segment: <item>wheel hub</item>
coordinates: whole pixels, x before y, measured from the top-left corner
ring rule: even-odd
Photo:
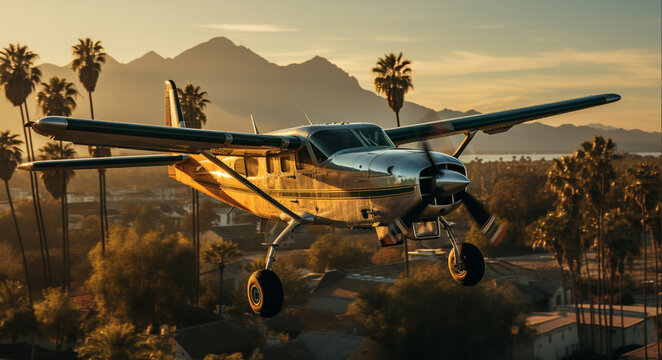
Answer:
[[[257,306],[261,303],[261,299],[262,295],[260,290],[256,285],[252,285],[249,292],[250,294],[250,299],[253,304]]]

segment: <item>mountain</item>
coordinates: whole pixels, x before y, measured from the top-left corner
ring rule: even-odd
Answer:
[[[477,111],[472,109],[465,112],[453,110],[446,108],[442,109],[444,110],[438,111],[436,113],[439,119],[448,119],[461,117],[480,114],[481,113]]]
[[[260,130],[266,132],[307,123],[303,111],[316,123],[347,122],[371,122],[387,128],[395,126],[395,116],[382,97],[362,88],[354,77],[322,57],[317,56],[305,62],[281,66],[268,61],[244,46],[237,46],[227,38],[217,37],[193,47],[172,58],[164,58],[153,50],[126,64],[120,63],[109,56],[102,70],[94,96],[96,119],[159,125],[164,124],[164,80],[172,79],[181,87],[190,82],[200,86],[208,95],[211,102],[206,111],[208,122],[205,128],[231,131],[252,132],[250,113],[254,116]],[[561,131],[558,138],[550,128],[543,131],[538,128],[519,125],[504,134],[489,136],[480,133],[472,144],[481,151],[572,151],[580,141],[588,139],[598,130],[592,128],[568,133]],[[477,114],[475,110],[464,112],[445,109],[438,112],[407,101],[400,112],[401,123],[405,125],[447,118]],[[74,82],[81,93],[73,117],[89,118],[87,94],[74,73],[66,66],[42,64],[43,82],[52,76],[64,77]],[[633,136],[625,136],[629,131],[605,129],[599,133],[620,132],[628,144],[620,144],[624,149],[647,148],[651,144],[658,144],[655,151],[659,151],[659,132],[657,142],[647,140],[648,133],[638,132]],[[0,129],[10,128],[15,132],[20,132],[20,112],[7,101],[0,101],[0,116],[3,125]],[[39,118],[33,95],[27,100],[32,120]],[[532,141],[533,135],[524,134],[526,128],[541,136],[541,141]],[[47,140],[38,135],[35,140],[39,145]],[[437,140],[435,144],[445,143]]]

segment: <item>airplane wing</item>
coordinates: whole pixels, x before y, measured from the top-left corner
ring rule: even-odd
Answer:
[[[487,114],[482,114],[452,119],[435,121],[384,130],[396,146],[397,145],[456,134],[481,130],[488,134],[493,134],[506,131],[516,124],[532,120],[610,103],[620,100],[620,96],[616,94],[602,94],[522,108]]]
[[[296,150],[302,146],[303,140],[296,136],[262,135],[176,127],[147,125],[95,120],[89,120],[54,116],[50,116],[41,119],[31,124],[32,128],[40,134],[56,140],[69,141],[76,144],[124,148],[185,153],[198,153],[207,150],[220,155],[243,155],[273,153]]]
[[[82,169],[117,168],[148,166],[171,165],[185,161],[190,157],[187,155],[180,154],[178,155],[152,155],[130,156],[105,157],[99,158],[88,158],[53,160],[35,161],[19,165],[19,169],[33,171],[46,171],[66,168],[71,170]]]

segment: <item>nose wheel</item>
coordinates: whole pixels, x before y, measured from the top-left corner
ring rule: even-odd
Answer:
[[[461,261],[456,261],[456,257],[455,249],[452,249],[448,257],[448,264],[451,275],[456,282],[465,286],[472,286],[481,281],[485,271],[485,266],[484,259],[479,249],[471,243],[465,243],[461,244],[457,244],[461,255]]]
[[[483,277],[485,270],[485,264],[483,256],[479,249],[471,243],[458,244],[454,236],[450,225],[443,217],[439,217],[440,222],[442,223],[446,231],[452,246],[452,249],[448,257],[448,265],[451,276],[457,282],[465,286],[472,286],[477,284]]]

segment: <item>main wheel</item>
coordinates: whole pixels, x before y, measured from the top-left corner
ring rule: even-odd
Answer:
[[[253,311],[262,317],[267,318],[273,317],[279,313],[283,305],[284,294],[281,282],[276,273],[270,270],[263,269],[255,272],[250,276],[247,287],[247,292],[249,303]]]
[[[484,259],[479,249],[470,243],[457,244],[461,254],[462,264],[455,264],[455,252],[453,248],[448,257],[448,264],[451,275],[455,281],[465,286],[472,286],[478,283],[483,277],[485,270],[485,266]]]

